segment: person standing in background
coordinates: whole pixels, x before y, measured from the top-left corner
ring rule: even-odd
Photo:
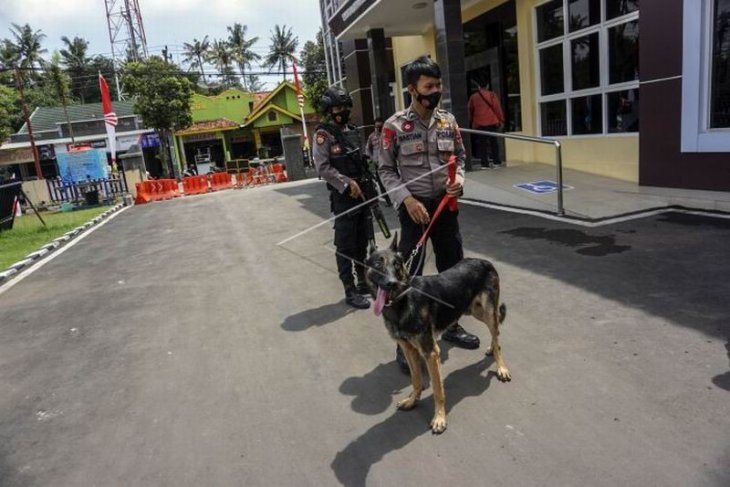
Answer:
[[[501,131],[504,126],[504,114],[498,96],[486,86],[477,85],[477,89],[471,96],[468,101],[468,108],[470,124],[473,129],[494,132]],[[498,137],[478,135],[477,153],[483,168],[492,168],[501,166],[500,144]]]

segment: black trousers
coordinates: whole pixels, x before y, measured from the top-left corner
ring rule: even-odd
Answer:
[[[498,137],[491,136],[477,135],[478,143],[478,156],[480,159],[482,166],[487,166],[489,161],[489,156],[491,155],[494,164],[501,164],[500,147],[500,141]],[[479,126],[477,130],[482,130],[494,132],[500,131],[498,125],[491,125],[489,126]]]
[[[458,219],[458,211],[452,212],[446,207],[432,226],[428,239],[432,242],[438,272],[443,272],[462,260],[464,256],[463,251],[462,238],[460,234]],[[413,222],[406,209],[403,203],[398,210],[402,233],[398,251],[403,255],[404,259],[408,259],[410,255],[426,228]],[[426,208],[432,218],[441,199],[424,199],[416,197]],[[412,262],[414,275],[422,275],[423,265],[419,265],[424,248],[422,247]]]
[[[366,209],[362,208],[351,213],[336,218],[334,222],[334,241],[337,252],[336,260],[339,277],[346,292],[355,289],[355,283],[353,275],[354,270],[359,282],[364,282],[365,268],[360,264],[366,259],[368,240],[368,223]],[[337,215],[356,205],[358,202],[346,195],[341,195],[335,192],[331,192],[331,204],[333,213]]]

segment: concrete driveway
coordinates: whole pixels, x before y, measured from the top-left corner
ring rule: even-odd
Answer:
[[[332,251],[329,223],[278,248],[275,244],[329,216],[323,182],[218,193],[135,207],[122,213],[0,295],[0,486],[196,486],[451,485],[530,486],[730,486],[730,279],[730,222],[674,213],[592,229],[461,204],[461,221],[467,254],[492,259],[501,275],[508,315],[502,337],[503,351],[514,380],[506,385],[495,379],[493,360],[477,352],[443,346],[449,426],[445,434],[432,437],[427,425],[433,410],[429,388],[414,412],[395,412],[394,402],[409,391],[409,382],[393,363],[394,347],[380,320],[369,311],[352,311],[343,304]],[[466,328],[486,339],[488,331],[472,318],[462,320]]]

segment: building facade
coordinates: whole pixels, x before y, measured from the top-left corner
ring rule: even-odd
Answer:
[[[174,134],[176,152],[183,168],[202,165],[224,167],[229,160],[274,157],[282,155],[281,130],[301,134],[303,130],[300,110],[294,85],[288,82],[281,82],[272,92],[254,93],[231,88],[216,96],[193,95],[191,109],[193,122],[191,126]],[[305,101],[304,112],[307,131],[310,137],[318,119],[310,103]]]
[[[41,171],[44,178],[58,177],[56,154],[67,152],[72,145],[89,147],[99,149],[105,149],[110,163],[111,156],[101,103],[71,105],[67,107],[70,129],[63,107],[36,107],[30,116],[31,125],[40,160]],[[113,106],[119,120],[116,129],[116,153],[118,157],[124,154],[134,145],[139,146],[145,154],[145,160],[151,172],[157,159],[153,158],[159,148],[159,139],[153,130],[145,127],[140,117],[134,113],[132,101],[116,101]],[[0,147],[0,165],[20,179],[33,179],[37,177],[27,124],[23,124],[22,128]]]
[[[405,64],[422,55],[429,55],[443,67],[445,91],[442,105],[454,113],[462,126],[469,125],[466,102],[476,84],[487,84],[498,94],[506,113],[506,131],[560,139],[565,167],[647,185],[725,191],[730,190],[730,6],[729,0],[514,0],[449,0],[393,2],[382,0],[322,1],[324,26],[335,46],[384,37],[391,40],[394,87],[389,93],[374,88],[376,81],[384,76],[382,65],[370,63],[373,106],[385,106],[390,99],[397,110],[410,103],[402,75]],[[507,161],[554,163],[551,149],[523,142],[506,141]]]

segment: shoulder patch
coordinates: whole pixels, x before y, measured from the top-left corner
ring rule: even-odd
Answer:
[[[385,150],[389,150],[392,144],[393,139],[395,135],[395,131],[385,125],[382,130],[382,148]]]

